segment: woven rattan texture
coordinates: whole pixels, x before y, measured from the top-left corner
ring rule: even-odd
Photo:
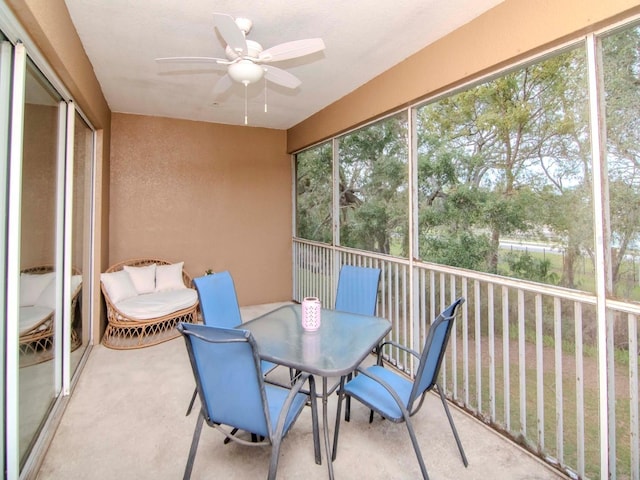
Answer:
[[[54,312],[19,337],[19,348],[20,354],[19,363],[21,367],[37,364],[52,359],[54,352]],[[76,322],[77,318],[76,312],[81,291],[79,288],[75,293],[72,299],[71,312],[71,351],[77,349],[81,343],[80,336],[78,335]],[[20,273],[35,274],[43,274],[53,272],[55,268],[51,265],[41,265],[23,269]],[[73,275],[81,274],[78,270],[74,268]]]

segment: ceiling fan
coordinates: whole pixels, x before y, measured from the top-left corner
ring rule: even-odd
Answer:
[[[213,13],[214,25],[226,43],[225,54],[226,58],[206,57],[171,57],[155,58],[158,63],[209,63],[226,67],[227,73],[219,80],[214,89],[214,95],[218,95],[229,89],[234,81],[243,84],[245,88],[245,124],[247,124],[247,104],[246,89],[249,85],[265,79],[265,113],[267,109],[266,100],[266,80],[290,89],[296,89],[301,83],[300,79],[285,70],[270,65],[271,63],[306,56],[323,50],[325,46],[322,38],[313,38],[286,42],[264,50],[258,42],[246,38],[251,29],[253,24],[250,19],[238,17],[234,18],[227,14]]]

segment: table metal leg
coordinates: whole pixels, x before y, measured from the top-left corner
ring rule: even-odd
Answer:
[[[332,462],[332,454],[329,437],[328,422],[328,390],[327,379],[326,377],[322,377],[323,390],[322,394],[323,414],[323,426],[325,445],[325,457],[328,467],[329,479],[332,480],[334,479],[333,467]]]

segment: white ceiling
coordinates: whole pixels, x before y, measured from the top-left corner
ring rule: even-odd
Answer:
[[[258,42],[266,49],[283,42],[316,37],[322,38],[327,46],[323,52],[274,64],[300,78],[303,84],[294,91],[269,83],[267,93],[268,112],[264,113],[265,91],[263,81],[248,87],[248,118],[250,126],[287,129],[349,93],[387,69],[498,4],[503,0],[317,0],[303,1],[279,0],[65,0],[69,11],[111,110],[117,112],[178,118],[236,125],[244,125],[244,85],[236,84],[221,96],[214,98],[212,90],[225,69],[198,66],[157,64],[154,58],[173,56],[197,56],[224,57],[224,42],[213,27],[212,12],[252,19],[253,27],[247,38]]]

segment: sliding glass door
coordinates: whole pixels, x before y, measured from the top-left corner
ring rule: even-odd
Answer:
[[[0,212],[6,213],[7,173],[9,150],[9,108],[0,108]],[[12,49],[11,45],[0,31],[0,106],[10,104],[11,56]],[[2,385],[0,389],[0,405],[3,413],[0,425],[2,432],[6,432],[6,394],[7,376],[5,351],[6,339],[6,314],[1,314],[0,319],[5,320],[0,323],[0,344],[3,355],[0,355],[0,370],[2,374]],[[2,312],[6,312],[6,262],[0,262],[0,307]],[[0,222],[0,253],[6,252],[6,222]],[[4,473],[6,469],[6,455],[1,455],[0,460],[0,467]],[[0,445],[2,452],[6,451],[5,435],[0,435]]]
[[[30,57],[28,47],[0,33],[0,213],[7,221],[0,223],[0,344],[2,348],[0,364],[3,375],[1,402],[2,408],[2,468],[5,478],[28,476],[45,450],[53,425],[50,420],[61,407],[61,399],[67,394],[90,343],[91,277],[94,142],[95,132],[62,88]]]
[[[65,106],[60,96],[32,63],[27,61],[24,109],[20,238],[19,345],[19,404],[20,460],[22,464],[31,448],[60,389],[56,382],[57,368],[61,363],[58,345],[61,341],[59,324],[62,317],[60,294],[62,290],[58,248],[59,244],[57,227],[61,222],[58,203],[60,168],[64,166],[64,135]],[[18,252],[8,252],[12,256]]]
[[[74,111],[74,133],[73,166],[69,168],[72,173],[72,208],[68,213],[72,215],[71,226],[71,245],[70,320],[69,339],[71,347],[70,366],[70,374],[73,375],[76,371],[81,358],[89,344],[90,334],[90,287],[90,272],[89,268],[90,262],[92,234],[92,217],[91,213],[93,205],[91,199],[93,172],[94,132],[84,120],[79,113]]]

